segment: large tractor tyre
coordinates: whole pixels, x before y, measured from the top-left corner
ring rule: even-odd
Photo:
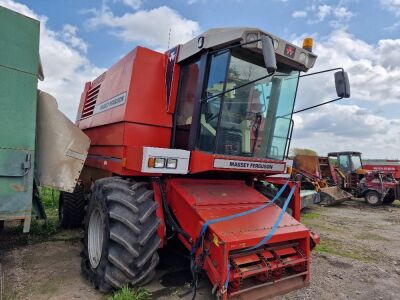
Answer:
[[[84,223],[85,227],[82,266],[83,273],[87,275],[94,287],[102,292],[108,292],[114,289],[118,289],[125,285],[136,286],[144,285],[151,281],[155,274],[155,269],[159,261],[158,250],[161,241],[157,234],[157,230],[161,222],[156,213],[158,205],[153,199],[153,191],[149,190],[147,183],[130,181],[117,177],[108,177],[96,181],[93,187]]]
[[[73,192],[72,193],[64,192],[60,192],[59,205],[59,221],[62,228],[76,228],[81,226],[85,215],[85,206],[86,204],[83,185],[77,184]]]
[[[381,194],[376,191],[371,190],[367,192],[366,193],[364,196],[365,200],[369,205],[374,206],[378,206],[382,204],[382,199]]]

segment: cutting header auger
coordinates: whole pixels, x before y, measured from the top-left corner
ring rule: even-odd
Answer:
[[[317,57],[311,50],[312,41],[306,38],[303,49],[257,28],[222,28],[209,30],[188,42],[162,53],[138,46],[94,81],[86,83],[82,96],[77,117],[77,125],[91,138],[91,146],[81,177],[85,193],[90,195],[84,223],[85,231],[82,268],[97,288],[104,291],[121,288],[125,283],[134,286],[143,285],[152,280],[159,260],[157,252],[159,248],[168,247],[167,233],[174,232],[190,254],[195,288],[200,273],[206,273],[218,298],[226,299],[234,297],[254,299],[282,294],[308,285],[310,278],[310,251],[318,241],[318,237],[300,223],[300,206],[299,183],[280,177],[270,178],[266,176],[286,173],[286,156],[292,128],[292,115],[300,74],[312,68]],[[338,97],[349,97],[348,75],[342,69],[335,74]],[[271,200],[254,187],[261,181],[267,181],[280,188],[278,192]],[[281,207],[275,204],[276,199],[283,197]]]

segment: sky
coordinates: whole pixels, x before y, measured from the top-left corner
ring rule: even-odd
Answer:
[[[315,150],[320,156],[332,151],[354,150],[362,152],[365,158],[400,159],[400,0],[303,0],[234,0],[230,1],[214,0],[173,0],[169,1],[145,0],[89,0],[85,1],[67,0],[38,0],[24,1],[0,0],[0,5],[17,11],[41,21],[40,52],[46,78],[38,87],[56,96],[60,109],[74,121],[84,82],[91,81],[137,45],[143,46],[159,51],[164,51],[170,47],[187,41],[209,28],[236,26],[257,27],[301,46],[304,37],[314,37],[314,51],[318,56],[315,66],[310,72],[342,67],[349,73],[352,98],[294,115],[295,127],[293,135],[292,148],[307,148]],[[324,75],[304,77],[300,80],[299,91],[296,101],[296,110],[335,98],[333,72]]]

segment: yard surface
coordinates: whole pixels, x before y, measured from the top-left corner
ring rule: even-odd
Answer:
[[[306,211],[302,217],[302,222],[320,235],[321,243],[313,253],[312,260],[312,278],[310,287],[287,294],[279,299],[399,299],[400,275],[400,201],[396,201],[390,206],[370,207],[360,199],[355,199],[336,207],[324,207],[316,206]],[[111,295],[103,295],[95,291],[80,272],[81,230],[60,230],[57,225],[57,207],[55,195],[47,196],[45,203],[49,217],[48,222],[34,221],[32,233],[22,235],[20,227],[8,226],[0,237],[0,256],[1,270],[0,291],[4,299],[109,299]],[[190,277],[186,262],[181,255],[175,256],[170,253],[163,253],[157,277],[151,284],[145,287],[147,291],[151,292],[154,299],[191,299],[189,283]],[[113,299],[150,299],[146,290],[133,293],[129,291],[115,295]],[[200,283],[197,299],[210,299],[210,286],[206,279]],[[123,298],[129,294],[132,298]]]

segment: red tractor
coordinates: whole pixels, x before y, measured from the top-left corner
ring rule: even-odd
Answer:
[[[190,253],[194,290],[201,272],[207,275],[217,296],[223,299],[230,297],[257,298],[282,294],[308,285],[310,278],[310,251],[318,240],[300,221],[299,183],[281,178],[267,179],[280,188],[274,197],[268,198],[254,187],[261,181],[266,180],[267,175],[280,174],[287,170],[284,158],[287,150],[293,110],[300,73],[308,71],[314,64],[317,57],[308,47],[301,48],[256,28],[227,28],[209,30],[190,41],[163,53],[137,47],[93,81],[86,83],[81,99],[76,124],[91,138],[91,146],[81,177],[82,185],[89,198],[84,224],[85,231],[82,268],[96,287],[102,291],[117,289],[126,284],[134,286],[144,285],[152,280],[159,260],[158,249],[168,247],[168,236],[174,233]],[[336,79],[338,93],[343,97],[349,97],[347,73],[340,71]],[[285,200],[280,207],[274,202],[283,196]],[[75,197],[64,197],[64,206],[68,205],[67,200]],[[65,218],[74,210],[64,210]]]
[[[396,199],[400,198],[400,187],[399,183],[394,176],[394,172],[379,170],[368,170],[364,168],[360,152],[350,151],[344,152],[335,152],[329,153],[327,158],[320,158],[320,160],[324,160],[325,164],[320,164],[326,166],[327,171],[324,173],[331,174],[329,179],[332,183],[349,192],[356,197],[364,197],[366,202],[374,206],[385,204],[390,204]]]

